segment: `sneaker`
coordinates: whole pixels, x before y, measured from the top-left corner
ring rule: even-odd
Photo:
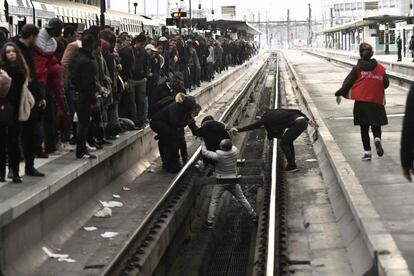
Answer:
[[[77,155],[77,159],[96,159],[96,155],[88,153],[86,153],[81,156]]]
[[[214,222],[206,222],[205,227],[208,229],[212,229],[214,224],[212,223]]]
[[[363,161],[371,161],[372,157],[372,154],[364,153],[363,157],[360,159]]]
[[[381,140],[379,139],[375,139],[375,145],[378,156],[381,157],[383,156],[384,152],[381,142]]]
[[[89,145],[89,143],[86,143],[86,147],[88,151],[96,151],[97,149],[98,148]]]
[[[286,166],[284,171],[287,172],[294,172],[298,171],[297,166],[295,165],[288,165]]]

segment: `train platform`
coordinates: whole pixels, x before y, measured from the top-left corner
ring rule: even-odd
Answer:
[[[401,174],[400,155],[400,140],[403,115],[408,89],[392,83],[386,91],[386,109],[389,121],[388,125],[383,127],[383,145],[385,152],[384,157],[378,157],[373,151],[373,159],[369,162],[361,161],[363,151],[359,127],[353,125],[353,101],[343,99],[341,104],[337,105],[334,94],[340,87],[351,68],[336,64],[302,51],[291,51],[283,52],[290,66],[296,73],[295,77],[298,83],[296,89],[306,91],[305,100],[310,110],[317,114],[321,126],[320,131],[324,146],[329,152],[329,161],[335,166],[334,171],[337,178],[343,180],[342,187],[346,192],[346,201],[351,202],[353,207],[351,211],[356,215],[356,223],[359,229],[346,233],[346,240],[350,247],[362,231],[362,237],[360,241],[366,243],[369,249],[375,252],[377,266],[387,269],[385,275],[411,275],[410,271],[414,271],[414,234],[413,230],[414,220],[414,186],[406,181]],[[385,254],[393,257],[382,259]],[[331,197],[331,202],[335,205],[335,199]],[[380,61],[383,56],[376,56]]]
[[[123,241],[132,233],[127,231],[119,232],[120,238],[107,244],[104,238],[91,239],[82,227],[89,222],[97,226],[101,220],[92,217],[102,206],[99,201],[117,200],[112,195],[120,195],[124,204],[130,203],[129,207],[124,209],[123,214],[105,225],[105,221],[100,227],[108,230],[116,225],[122,224],[128,219],[129,223],[124,226],[131,231],[142,220],[153,204],[158,201],[174,177],[172,174],[159,173],[160,167],[157,161],[158,147],[151,129],[147,127],[143,130],[124,133],[109,146],[95,152],[97,160],[76,160],[74,152],[67,152],[44,159],[36,159],[36,167],[47,175],[41,178],[23,176],[23,183],[17,184],[7,182],[0,185],[0,225],[2,229],[1,252],[4,271],[11,275],[47,275],[40,272],[27,273],[49,258],[42,248],[44,246],[54,253],[59,253],[62,248],[70,250],[70,243],[62,247],[78,230],[81,235],[73,239],[81,239],[85,246],[84,255],[74,257],[78,262],[76,267],[83,269],[89,263],[85,255],[93,256],[105,263],[108,257],[102,247],[106,245],[110,252],[123,245]],[[219,96],[236,82],[241,81],[238,85],[243,85],[243,78],[257,68],[263,61],[261,55],[241,66],[233,67],[220,75],[216,75],[216,79],[210,83],[202,83],[201,87],[191,92],[204,109],[208,108]],[[141,213],[128,213],[132,210],[136,211],[138,203]],[[140,181],[134,181],[142,174]],[[68,271],[66,275],[74,275]],[[20,168],[24,171],[23,163]],[[91,250],[97,254],[93,255]]]

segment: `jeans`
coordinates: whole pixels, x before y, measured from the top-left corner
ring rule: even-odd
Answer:
[[[129,80],[128,84],[129,86],[128,91],[129,95],[128,99],[129,113],[130,118],[138,128],[144,125],[145,118],[144,117],[145,108],[146,86],[146,80],[144,79],[142,80]]]
[[[295,152],[293,143],[296,138],[300,136],[301,133],[307,129],[308,123],[306,119],[299,119],[290,127],[287,130],[283,135],[281,139],[279,144],[286,157],[288,165],[289,166],[296,166],[295,159]]]
[[[370,139],[369,132],[369,125],[362,125],[360,126],[361,132],[361,137],[363,144],[364,150],[367,151],[371,151]],[[381,126],[371,126],[371,129],[375,138],[381,138],[382,133]]]
[[[213,223],[215,218],[215,211],[222,195],[225,191],[229,191],[237,200],[247,211],[250,217],[252,218],[256,216],[256,214],[254,210],[249,203],[243,193],[241,188],[239,184],[216,184],[214,186],[212,194],[209,208],[208,217],[207,221],[210,223]]]

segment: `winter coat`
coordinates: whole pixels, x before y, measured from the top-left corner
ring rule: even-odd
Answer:
[[[400,156],[401,154],[401,163],[402,167],[408,169],[413,168],[414,156],[414,85],[412,85],[406,101],[406,107],[402,130],[401,145]]]
[[[262,118],[255,122],[247,126],[238,129],[239,132],[247,131],[259,128],[263,126],[265,127],[269,139],[276,138],[281,138],[287,128],[288,128],[294,124],[297,118],[302,117],[308,120],[307,116],[299,110],[295,109],[284,109],[280,108],[278,109],[274,109],[265,114]]]
[[[65,108],[64,103],[64,98],[62,90],[63,86],[62,85],[63,77],[62,79],[62,74],[63,68],[61,64],[57,59],[56,57],[53,57],[50,61],[48,68],[47,84],[46,91],[46,95],[53,98],[55,101],[56,106],[56,110],[64,111]]]
[[[92,53],[82,48],[80,48],[78,53],[74,59],[71,65],[71,89],[76,92],[79,96],[79,102],[86,104],[92,104],[96,103],[96,95],[99,91],[100,87],[96,81],[96,77],[98,69],[96,65],[96,61]]]
[[[6,102],[7,102],[13,105],[14,109],[14,120],[17,124],[18,120],[18,116],[23,85],[26,80],[26,78],[22,69],[17,66],[17,64],[8,64],[8,65],[1,69],[5,70],[11,78],[12,80],[10,88],[6,98],[5,97]]]
[[[206,148],[210,151],[214,151],[218,150],[221,140],[226,139],[231,139],[228,133],[225,129],[225,125],[218,121],[211,120],[211,121],[205,121],[199,129],[195,123],[189,125],[192,132],[195,136],[203,138]]]
[[[370,125],[379,126],[388,124],[388,120],[386,114],[384,105],[359,101],[355,101],[353,113],[354,113],[354,125]],[[371,71],[375,69],[378,63],[375,59],[371,59],[367,61],[360,59],[355,67],[354,66],[344,81],[342,86],[335,94],[335,96],[343,96],[347,95],[352,87],[356,81],[358,77],[358,67],[361,67],[363,71]],[[384,90],[389,86],[389,77],[385,73],[383,78],[384,84]]]

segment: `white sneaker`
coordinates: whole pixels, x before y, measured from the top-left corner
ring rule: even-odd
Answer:
[[[86,145],[87,151],[92,152],[90,151],[95,151],[98,149],[96,147],[92,147],[88,144],[90,143],[86,143]]]

